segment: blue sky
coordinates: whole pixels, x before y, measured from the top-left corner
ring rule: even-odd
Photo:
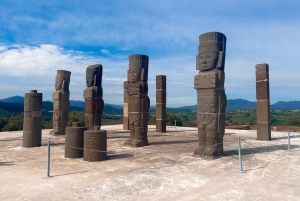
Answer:
[[[70,88],[72,100],[83,100],[83,91],[85,87],[85,71],[87,66],[99,63],[103,65],[103,78],[104,102],[114,104],[122,104],[123,98],[123,83],[126,79],[126,73],[128,69],[128,55],[137,53],[148,55],[150,59],[149,64],[149,95],[152,105],[155,105],[155,75],[167,75],[167,107],[175,107],[196,104],[196,91],[193,87],[194,77],[197,73],[195,59],[198,53],[199,35],[206,32],[217,31],[224,33],[227,38],[227,47],[225,69],[225,88],[228,99],[242,98],[255,102],[255,65],[261,63],[268,63],[270,67],[270,90],[271,104],[279,101],[300,100],[300,84],[299,80],[300,70],[300,55],[299,51],[300,43],[300,1],[280,0],[275,1],[271,0],[260,1],[252,0],[225,0],[221,1],[195,0],[182,1],[168,0],[153,1],[145,0],[89,0],[65,1],[3,0],[0,7],[0,99],[15,95],[22,95],[32,89],[36,89],[43,94],[43,100],[51,100],[55,80],[56,70],[68,70],[72,72]]]

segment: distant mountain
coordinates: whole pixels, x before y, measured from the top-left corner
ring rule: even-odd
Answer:
[[[12,115],[17,115],[23,112],[24,112],[24,103],[13,102],[7,103],[9,102],[1,102],[0,100],[0,115],[3,116],[9,117]],[[121,115],[123,114],[123,110],[106,105],[104,107],[103,114],[116,114]],[[42,105],[43,111],[43,115],[47,113],[52,115],[53,109],[53,103],[48,101],[43,101]],[[69,112],[70,111],[77,111],[84,112],[84,107],[82,107],[70,106]]]
[[[230,99],[227,101],[227,105],[226,109],[256,109],[256,102],[251,102],[247,100],[241,99],[233,99],[235,100]],[[180,109],[184,109],[197,110],[197,105],[193,105],[191,106],[185,106],[178,108]]]
[[[4,98],[6,99],[1,99],[0,101],[9,103],[13,102],[17,102],[22,103],[24,102],[24,97],[20,96],[11,96],[13,97]]]
[[[83,101],[75,100],[70,100],[70,105],[73,106],[81,107],[85,107],[85,103]]]
[[[227,101],[227,105],[226,109],[256,109],[256,102],[252,102],[244,99],[230,99]],[[276,109],[280,110],[285,109],[296,110],[300,110],[300,101],[280,101],[276,103],[271,105],[270,106],[271,109]],[[70,100],[70,111],[84,111],[84,103],[83,101],[75,100]],[[3,99],[1,99],[0,102],[4,103],[24,103],[24,97],[20,96],[13,96]],[[123,105],[118,105],[105,103],[105,108],[112,108],[109,110],[118,109],[114,112],[116,112],[123,109]],[[43,110],[45,106],[48,110],[45,111],[52,111],[53,107],[53,102],[49,100],[45,101],[43,101]],[[167,109],[172,109],[193,110],[197,110],[197,105],[193,105],[191,106],[185,106],[177,108],[169,108]],[[151,106],[149,111],[155,110],[155,106]],[[17,106],[16,110],[18,110],[19,106]],[[0,105],[0,109],[3,105],[4,104]]]
[[[24,103],[24,97],[20,96],[11,96],[13,97],[9,97],[4,99],[0,99],[1,102],[12,103]],[[75,100],[70,100],[70,106],[79,107],[85,107],[83,101]],[[105,103],[105,106],[109,106],[113,108],[119,109],[123,109],[123,105],[118,105]],[[43,103],[49,103],[53,104],[53,101],[51,100],[45,100],[47,101],[43,101]],[[81,108],[80,110],[82,110]]]
[[[70,105],[72,106],[81,107],[85,107],[85,105],[84,101],[74,100],[70,100]],[[113,108],[119,109],[123,109],[123,106],[122,105],[118,105],[112,104],[104,103],[105,106],[109,106]]]
[[[284,110],[282,109],[296,110],[300,110],[300,101],[290,101],[286,102],[284,101],[280,101],[276,103],[271,105],[270,108],[273,109]]]
[[[198,106],[197,105],[193,105],[191,106],[185,106],[177,108],[179,109],[186,109],[193,110],[197,110]]]
[[[235,100],[230,99],[227,101],[227,105],[226,109],[256,109],[256,102],[252,102],[244,99],[233,99]]]

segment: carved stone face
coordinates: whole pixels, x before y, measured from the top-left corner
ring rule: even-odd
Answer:
[[[141,80],[141,70],[133,69],[135,70],[130,69],[132,70],[128,70],[128,81],[132,82],[136,82]]]
[[[63,87],[63,81],[67,81],[66,80],[65,76],[56,76],[55,87],[56,90],[61,90]]]
[[[94,78],[95,80],[95,74],[96,76],[98,72],[97,69],[88,69],[86,72],[86,83],[87,87],[93,86],[95,81]]]
[[[198,60],[200,69],[198,70],[209,70],[213,69],[217,67],[218,59],[218,53],[214,52],[210,53],[202,53],[198,55]]]

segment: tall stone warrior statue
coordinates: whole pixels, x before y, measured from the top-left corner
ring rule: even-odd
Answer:
[[[149,112],[150,102],[148,95],[148,83],[147,85],[148,77],[148,67],[149,57],[146,55],[139,54],[129,55],[129,60],[128,81],[124,83],[125,88],[128,96],[128,112],[130,132],[130,138],[126,140],[124,144],[128,146],[135,147],[139,147],[148,145],[147,133],[148,127],[148,116]]]
[[[199,53],[196,58],[196,69],[199,70],[199,74],[195,76],[194,88],[197,90],[197,101],[198,105],[197,120],[199,140],[199,146],[194,151],[194,155],[205,158],[215,158],[221,156],[223,153],[223,138],[225,130],[225,111],[227,103],[227,100],[224,88],[224,81],[225,77],[224,70],[225,59],[226,39],[224,34],[217,32],[208,32],[210,33],[205,33],[199,36],[200,41],[199,50],[198,48]]]
[[[56,80],[55,83],[55,87],[56,91],[54,92],[52,96],[53,102],[53,129],[50,134],[55,135],[64,135],[68,120],[68,116],[70,105],[69,99],[70,95],[69,88],[70,78],[71,72],[64,70],[57,70]]]
[[[87,87],[84,91],[85,107],[85,126],[89,130],[93,129],[95,125],[99,126],[100,129],[101,127],[102,112],[104,108],[103,94],[102,85],[102,71],[103,69],[101,64],[95,64],[97,65],[92,65],[86,68],[86,83]]]

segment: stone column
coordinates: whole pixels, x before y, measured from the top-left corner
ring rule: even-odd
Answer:
[[[88,129],[85,127],[81,127],[80,123],[78,122],[73,122],[73,127],[66,127],[65,136],[65,158],[82,158],[83,156],[84,134],[84,131]]]
[[[166,132],[166,76],[164,75],[157,75],[156,78],[156,131],[159,132]]]
[[[23,147],[36,147],[41,146],[42,130],[42,93],[37,93],[37,90],[31,90],[30,93],[25,93],[24,106],[24,110],[23,131]]]
[[[216,158],[222,156],[223,152],[223,138],[225,130],[225,113],[227,102],[224,86],[225,76],[224,70],[225,62],[226,38],[224,34],[217,32],[210,32],[202,34],[199,38],[200,42],[198,51],[200,51],[196,58],[196,68],[200,72],[195,76],[194,87],[197,91],[197,101],[198,105],[197,118],[198,133],[199,139],[199,146],[194,151],[195,156],[206,158]]]
[[[95,126],[93,130],[88,130],[84,131],[84,161],[94,162],[95,161],[101,161],[106,159],[107,157],[107,131],[105,130],[99,130],[99,126]]]
[[[125,89],[128,96],[128,110],[130,133],[130,138],[125,141],[124,145],[134,147],[140,147],[148,145],[147,133],[148,127],[148,119],[150,103],[150,100],[148,96],[148,67],[149,57],[146,55],[139,54],[129,55],[128,82]]]
[[[271,136],[270,117],[270,106],[269,85],[269,65],[265,63],[263,64],[257,64],[256,67],[256,86],[257,108],[257,139],[260,140],[271,140]]]
[[[129,125],[128,110],[128,93],[127,95],[126,90],[128,87],[128,81],[124,81],[124,99],[123,114],[123,129],[126,130],[130,130]]]
[[[104,102],[102,98],[103,97],[102,82],[102,65],[100,64],[95,64],[97,65],[92,65],[88,67],[87,66],[86,75],[86,83],[87,87],[84,91],[85,107],[85,125],[89,131],[91,129],[96,125],[100,127],[101,129],[102,110],[103,112],[104,106]]]
[[[68,122],[68,116],[70,105],[69,99],[70,95],[69,88],[70,78],[71,72],[63,70],[57,70],[57,72],[55,86],[56,91],[54,92],[52,96],[53,102],[53,129],[50,133],[50,134],[55,135],[63,135],[65,134],[65,130]]]

